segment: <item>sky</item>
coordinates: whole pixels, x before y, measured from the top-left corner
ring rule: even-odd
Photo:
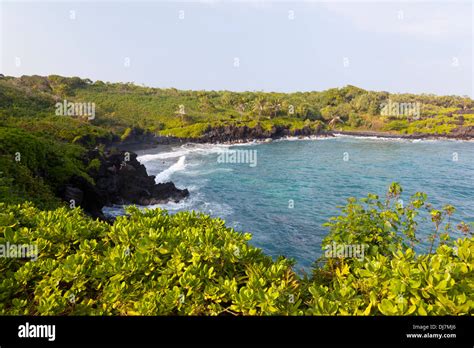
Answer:
[[[352,85],[371,90],[399,93],[432,93],[440,95],[473,95],[473,4],[471,0],[463,1],[308,1],[151,1],[14,1],[0,0],[0,73],[11,76],[55,74],[115,82],[131,82],[152,87],[200,90],[267,91],[289,92],[322,90]]]

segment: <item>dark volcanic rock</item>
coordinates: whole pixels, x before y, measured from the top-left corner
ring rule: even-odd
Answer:
[[[172,182],[156,184],[154,176],[149,176],[144,165],[139,162],[135,153],[131,152],[121,151],[122,152],[108,154],[102,158],[101,164],[98,173],[95,177],[97,189],[101,192],[106,202],[105,205],[116,204],[134,204],[145,205],[162,203],[170,201],[178,201],[188,196],[189,193],[187,189],[182,190],[175,187]]]
[[[449,133],[439,134],[418,133],[408,134],[395,134],[379,132],[363,131],[332,131],[325,133],[329,135],[341,134],[345,135],[362,136],[372,136],[387,138],[419,139],[448,139],[469,140],[474,138],[474,126],[458,126]]]
[[[102,210],[103,206],[115,204],[130,204],[147,205],[163,203],[170,201],[178,202],[189,195],[188,189],[179,189],[171,182],[155,184],[155,176],[149,176],[144,165],[139,162],[135,153],[123,151],[119,152],[111,152],[101,155],[96,149],[88,153],[88,161],[99,158],[100,164],[98,170],[89,173],[95,181],[95,186],[82,177],[73,176],[60,192],[60,196],[67,202],[74,200],[75,206],[80,206],[93,217],[105,219]]]
[[[95,218],[105,219],[105,218],[102,212],[102,208],[105,204],[105,200],[103,199],[102,194],[98,191],[96,187],[84,178],[79,176],[72,176],[67,184],[60,193],[61,198],[73,206],[80,206],[88,213]]]
[[[451,137],[459,139],[473,139],[474,137],[474,126],[470,126],[464,127],[461,126],[456,128],[451,131],[450,136]]]
[[[301,129],[291,130],[284,126],[274,126],[269,130],[265,130],[259,125],[252,128],[245,126],[239,126],[230,125],[226,126],[221,126],[210,129],[199,139],[191,139],[196,142],[201,142],[220,143],[241,141],[243,142],[266,139],[270,138],[273,139],[281,138],[287,136],[307,136],[321,133],[321,127],[313,128],[306,126]]]

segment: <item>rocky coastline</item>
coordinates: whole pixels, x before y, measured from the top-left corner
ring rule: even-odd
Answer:
[[[287,137],[299,137],[303,138],[311,136],[326,137],[333,137],[342,135],[366,137],[413,139],[439,139],[470,140],[474,139],[474,127],[458,127],[452,133],[444,135],[420,134],[413,134],[407,135],[382,132],[360,131],[326,131],[309,127],[293,130],[283,127],[274,127],[270,130],[265,130],[259,126],[253,128],[245,127],[236,127],[231,125],[213,128],[199,138],[180,138],[160,136],[153,136],[139,132],[125,141],[118,141],[107,144],[107,150],[101,154],[97,148],[88,152],[84,162],[96,161],[97,166],[89,170],[88,174],[94,180],[94,184],[80,176],[73,176],[60,192],[60,197],[67,202],[71,202],[82,207],[92,217],[107,220],[102,211],[103,206],[128,204],[147,205],[166,203],[170,201],[177,202],[189,196],[189,190],[177,188],[173,182],[156,183],[154,176],[148,174],[144,165],[137,160],[137,155],[134,151],[164,146],[192,143],[230,143],[235,144],[256,141],[264,141],[280,139]]]
[[[190,192],[186,189],[179,189],[172,182],[156,183],[154,175],[148,175],[145,166],[137,160],[137,154],[133,152],[113,149],[102,153],[95,149],[87,153],[87,162],[94,161],[98,165],[87,172],[94,181],[94,184],[80,176],[73,176],[61,191],[60,196],[64,201],[82,207],[91,217],[107,220],[102,211],[102,207],[116,204],[125,205],[129,204],[144,205],[160,204],[172,201],[177,202],[187,197]]]
[[[430,134],[424,133],[404,134],[384,132],[364,131],[351,131],[333,130],[327,131],[317,128],[307,126],[300,129],[291,130],[283,126],[274,126],[271,130],[266,130],[258,125],[253,128],[245,126],[240,127],[229,125],[212,128],[199,138],[183,138],[160,136],[150,136],[138,137],[129,142],[125,142],[114,144],[119,148],[125,148],[135,150],[141,150],[155,147],[161,145],[176,145],[188,143],[243,143],[255,141],[260,141],[282,139],[288,137],[300,137],[302,138],[310,136],[331,137],[342,135],[366,137],[392,138],[411,139],[441,139],[464,140],[474,140],[474,126],[460,127],[455,128],[450,134]]]
[[[382,132],[360,131],[335,131],[329,132],[330,136],[341,135],[353,136],[368,137],[390,138],[407,139],[439,139],[462,140],[474,140],[474,129],[473,125],[468,127],[459,127],[455,129],[449,134],[428,134],[424,133],[406,134],[398,134]]]

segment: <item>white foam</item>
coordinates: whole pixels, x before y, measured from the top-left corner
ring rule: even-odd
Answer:
[[[156,183],[161,183],[165,182],[169,179],[172,174],[178,171],[184,170],[186,166],[185,161],[186,157],[185,156],[181,156],[177,162],[168,168],[156,175],[155,180]]]
[[[151,161],[159,159],[163,159],[174,158],[189,155],[187,154],[196,153],[202,155],[206,155],[220,152],[223,149],[227,148],[231,145],[223,144],[186,144],[177,148],[173,148],[172,151],[167,152],[163,152],[155,154],[149,154],[140,156],[137,158],[141,163],[145,163]]]
[[[416,143],[431,143],[445,141],[453,141],[458,142],[472,141],[474,140],[454,139],[442,137],[436,137],[436,135],[432,135],[432,137],[428,138],[415,138],[393,137],[384,137],[383,135],[377,136],[362,136],[343,134],[337,134],[337,133],[333,135],[336,138],[350,138],[370,140],[385,141],[398,141]]]
[[[176,203],[174,202],[170,202],[163,204],[150,205],[142,208],[154,209],[157,208],[161,208],[167,210],[171,212],[176,212],[186,210],[192,210],[192,207],[195,203],[195,197],[193,198],[187,198]]]
[[[103,212],[106,217],[116,217],[121,216],[125,214],[125,205],[113,205],[111,206],[104,206],[102,209]]]
[[[360,139],[371,140],[390,141],[410,141],[411,139],[404,138],[398,137],[393,137],[373,136],[360,136],[356,135],[340,134],[336,134],[338,133],[334,134],[334,137],[341,138],[351,138]]]
[[[274,140],[274,142],[289,141],[299,141],[318,140],[328,140],[333,138],[331,137],[316,135],[312,135],[310,136],[288,136]]]
[[[152,205],[145,207],[140,207],[140,209],[149,208],[149,209],[160,208],[164,209],[172,213],[176,213],[182,211],[190,211],[192,210],[206,214],[213,215],[211,216],[216,217],[225,218],[233,213],[232,207],[224,203],[221,204],[216,202],[206,202],[202,193],[198,191],[192,193],[189,197],[176,203],[174,202],[170,202],[163,204]]]

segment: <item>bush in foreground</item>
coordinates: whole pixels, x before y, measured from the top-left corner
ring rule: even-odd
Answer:
[[[361,202],[350,199],[341,216],[329,222],[330,232],[323,246],[333,243],[366,243],[369,249],[362,260],[350,258],[326,258],[322,264],[316,264],[311,277],[300,277],[292,270],[293,262],[282,257],[274,260],[249,244],[250,236],[226,227],[224,221],[193,212],[184,212],[172,215],[163,210],[144,210],[130,208],[127,216],[117,218],[113,225],[90,219],[78,209],[59,208],[53,211],[41,211],[30,204],[14,205],[0,204],[0,245],[30,245],[38,247],[37,261],[17,258],[0,258],[0,314],[27,315],[304,315],[448,315],[473,314],[473,264],[474,244],[471,236],[451,242],[447,236],[450,225],[442,225],[444,216],[453,211],[449,206],[445,211],[430,210],[437,236],[433,236],[434,253],[417,255],[410,244],[417,240],[415,218],[417,209],[426,206],[424,194],[417,194],[405,209],[392,201],[397,199],[401,189],[393,185],[385,203],[372,194]],[[467,227],[461,224],[461,228],[469,235]]]

